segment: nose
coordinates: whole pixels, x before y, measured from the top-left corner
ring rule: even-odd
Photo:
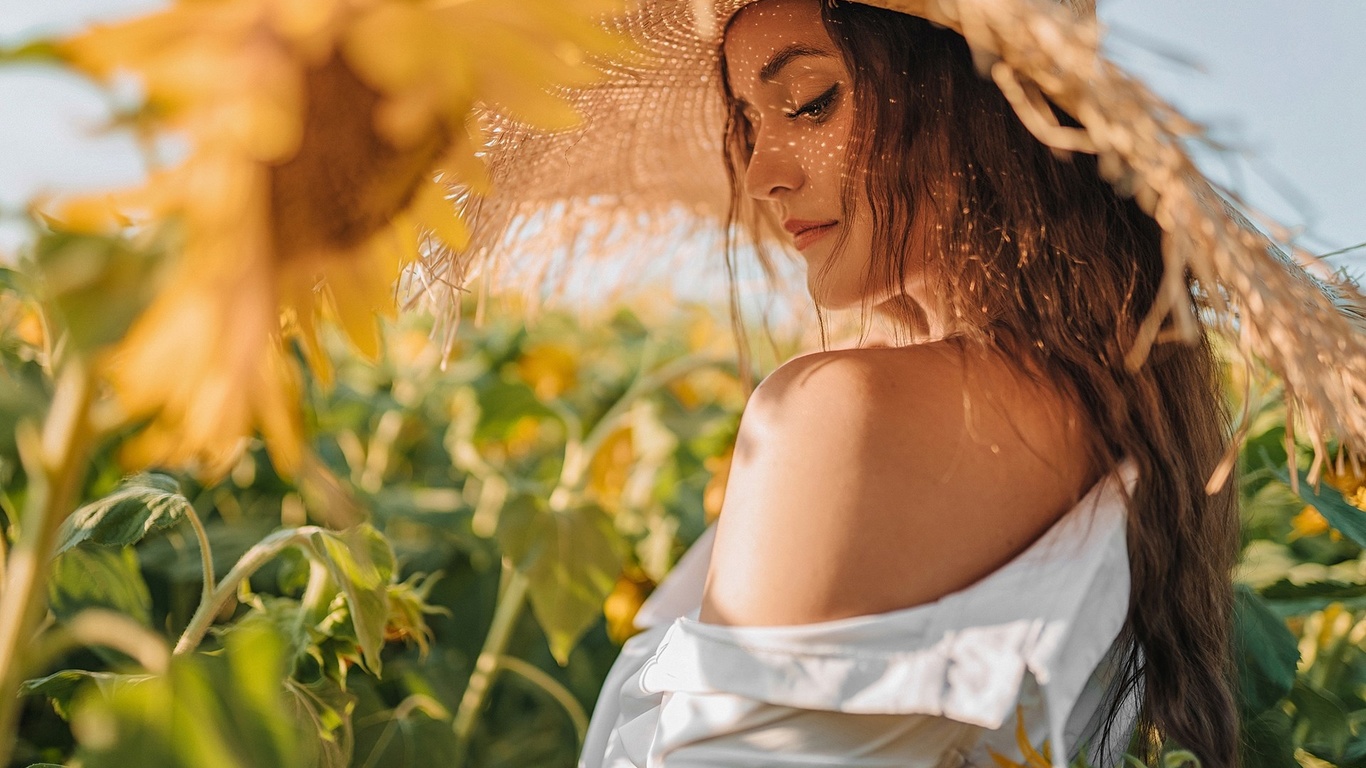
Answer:
[[[776,201],[786,194],[799,189],[803,184],[805,177],[794,146],[789,142],[778,141],[761,133],[755,139],[755,145],[745,172],[744,182],[746,193],[754,199]]]

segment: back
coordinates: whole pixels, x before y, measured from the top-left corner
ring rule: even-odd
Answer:
[[[800,624],[890,611],[923,604],[978,581],[1025,549],[1095,482],[1080,412],[1057,390],[1034,381],[1000,357],[965,352],[958,343],[947,341],[904,347],[823,352],[794,359],[777,370],[756,390],[743,416],[701,612],[702,622],[732,625]]]

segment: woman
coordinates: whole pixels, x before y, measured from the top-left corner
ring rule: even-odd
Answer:
[[[1163,280],[1161,229],[1136,203],[1112,190],[1089,155],[1055,153],[1031,135],[997,85],[980,77],[964,38],[913,16],[854,3],[758,0],[726,19],[720,59],[734,223],[766,219],[784,229],[806,263],[810,295],[820,310],[859,309],[882,330],[860,348],[805,355],[782,366],[758,387],[745,411],[720,523],[643,613],[665,620],[629,644],[603,691],[583,765],[990,765],[992,752],[1018,760],[1046,739],[1060,764],[1083,752],[1098,765],[1113,765],[1135,725],[1195,751],[1207,766],[1236,765],[1238,726],[1230,673],[1231,570],[1237,551],[1237,515],[1230,483],[1211,495],[1204,488],[1230,443],[1215,358],[1207,342],[1160,344],[1141,367],[1125,365]]]

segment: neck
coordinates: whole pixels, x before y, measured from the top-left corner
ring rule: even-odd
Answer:
[[[878,303],[872,309],[872,326],[864,335],[864,346],[899,346],[940,340],[951,334],[954,330],[947,321],[947,316],[936,307],[909,294],[901,294]]]

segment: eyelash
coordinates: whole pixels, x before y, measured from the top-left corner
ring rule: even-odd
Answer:
[[[839,94],[839,83],[835,83],[823,93],[795,110],[783,113],[788,119],[795,120],[804,116],[808,117],[818,124],[824,122],[829,116],[829,110],[834,104]],[[746,157],[752,154],[754,149],[754,134],[753,123],[746,117],[741,116],[741,121],[743,126],[742,137]]]
[[[796,110],[786,113],[787,118],[795,120],[803,116],[809,117],[816,122],[822,122],[828,115],[828,110],[835,102],[839,92],[839,84],[835,83],[823,93]]]

